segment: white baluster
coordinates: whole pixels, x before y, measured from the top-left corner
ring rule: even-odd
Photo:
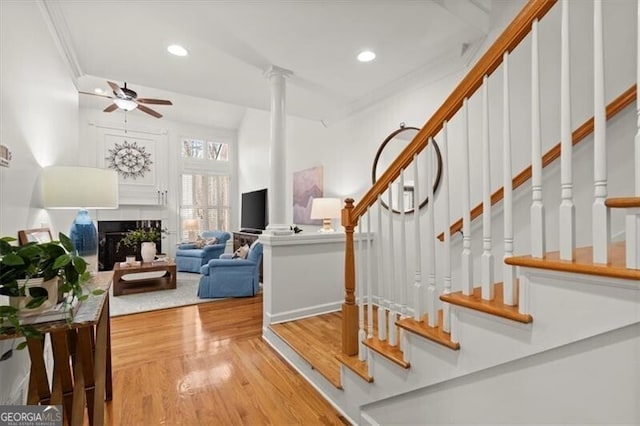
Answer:
[[[387,305],[389,309],[388,316],[388,343],[393,346],[397,345],[397,336],[395,323],[396,317],[396,306],[397,300],[396,296],[397,288],[397,283],[395,277],[395,248],[394,231],[393,208],[393,183],[389,183],[388,189],[389,235],[389,245],[390,249],[389,256],[389,279],[387,296],[388,294],[388,301]]]
[[[543,258],[545,251],[545,217],[542,193],[542,172],[540,122],[539,58],[538,39],[538,20],[534,19],[532,26],[532,117],[531,129],[532,163],[532,203],[530,211],[531,217],[531,246],[532,256],[538,258]]]
[[[367,245],[366,258],[367,280],[367,329],[367,337],[369,338],[373,337],[373,314],[372,281],[371,257],[371,253],[373,242],[371,236],[371,207],[368,207],[366,215],[367,221]]]
[[[402,169],[400,176],[400,190],[399,199],[400,205],[399,209],[401,218],[400,223],[401,228],[400,230],[401,260],[400,264],[401,270],[400,297],[400,307],[399,311],[403,319],[406,315],[407,309],[407,258],[406,235],[406,220],[404,196],[405,181],[404,178],[404,169]]]
[[[428,202],[427,217],[427,226],[426,235],[428,251],[428,260],[427,264],[428,270],[427,281],[428,283],[427,296],[428,325],[434,328],[437,324],[437,308],[436,275],[435,266],[436,268],[435,251],[434,208],[435,204],[433,186],[433,173],[435,169],[433,166],[433,138],[430,138],[428,146],[426,150],[427,160],[427,179],[426,179]]]
[[[594,199],[592,210],[593,256],[593,262],[607,264],[607,252],[610,235],[610,224],[609,211],[605,204],[607,196],[607,175],[606,134],[606,123],[604,75],[604,43],[602,9],[602,0],[594,0]]]
[[[378,336],[379,340],[387,340],[386,323],[386,306],[385,301],[386,287],[385,270],[383,266],[387,264],[387,259],[385,259],[384,254],[382,234],[382,208],[383,210],[381,194],[377,196],[378,213],[378,242],[377,246],[378,258],[378,308],[377,312],[378,320]]]
[[[510,100],[508,63],[509,55],[506,51],[503,56],[503,178],[504,196],[503,200],[504,214],[504,258],[513,257],[513,213],[512,180],[511,145],[510,118]],[[515,287],[515,268],[503,262],[503,303],[513,306],[517,303]]]
[[[358,223],[357,233],[358,239],[357,243],[356,264],[356,287],[358,298],[359,331],[358,332],[358,343],[359,347],[358,352],[359,360],[362,361],[366,360],[366,348],[363,342],[366,338],[364,315],[364,271],[362,259],[364,255],[363,252],[362,219]]]
[[[414,154],[413,160],[414,170],[414,229],[415,251],[415,263],[414,292],[414,319],[417,321],[421,321],[424,313],[424,301],[425,297],[421,271],[421,237],[419,208],[420,204],[419,170],[418,163],[418,154]]]
[[[569,20],[569,0],[562,0],[561,46],[561,112],[560,116],[561,126],[561,202],[559,210],[559,227],[560,259],[565,260],[573,260],[573,254],[575,247],[575,208],[573,198],[572,165],[572,139],[571,106],[570,63]]]
[[[482,142],[483,154],[482,158],[483,170],[483,250],[481,258],[481,287],[482,299],[491,301],[494,297],[494,266],[492,249],[491,226],[491,208],[490,155],[489,127],[488,94],[488,78],[485,74],[483,78],[482,93]]]
[[[449,179],[448,144],[447,122],[443,122],[442,143],[440,144],[441,150],[443,168],[441,193],[443,197],[444,212],[443,216],[447,227],[450,222]],[[443,274],[443,293],[448,295],[451,291],[451,256],[450,231],[446,228],[444,233]],[[445,332],[450,332],[451,328],[450,307],[449,303],[443,303],[443,322],[442,327]]]
[[[463,102],[464,116],[463,142],[462,153],[462,179],[463,183],[462,192],[462,216],[463,222],[462,231],[463,235],[462,264],[462,291],[464,295],[471,295],[473,292],[473,262],[471,258],[471,228],[470,205],[470,174],[469,151],[469,121],[468,100],[466,97]]]
[[[640,197],[640,98],[636,97],[637,130],[635,140],[635,195]],[[640,2],[638,2],[637,17],[637,66],[636,87],[640,87]],[[626,239],[630,238],[628,235]]]
[[[625,252],[626,256],[626,267],[633,269],[640,269],[640,211],[636,209],[632,209],[635,211],[627,211],[625,220],[626,228],[626,248]],[[640,197],[640,97],[636,99],[637,129],[635,139],[635,148],[634,146],[635,158],[634,168],[635,176],[635,195]],[[638,22],[637,29],[637,87],[640,87],[640,2],[638,2],[637,11]]]

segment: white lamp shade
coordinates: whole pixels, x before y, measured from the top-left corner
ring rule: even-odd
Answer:
[[[337,218],[341,217],[341,200],[338,198],[314,198],[312,202],[312,207],[310,217],[312,219],[318,219]]]
[[[56,209],[113,209],[118,208],[118,175],[116,171],[104,169],[84,167],[52,166],[43,169],[41,177],[43,203],[45,208]]]
[[[183,222],[184,229],[191,231],[199,230],[198,229],[199,225],[198,223],[198,219],[185,219]]]

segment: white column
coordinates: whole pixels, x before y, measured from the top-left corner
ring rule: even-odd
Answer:
[[[400,215],[400,253],[401,259],[400,266],[401,270],[400,297],[399,296],[400,302],[399,311],[403,319],[406,315],[407,311],[407,287],[408,283],[407,278],[407,263],[406,220],[404,196],[405,179],[404,176],[405,170],[402,168],[400,178],[399,205]]]
[[[493,283],[494,277],[494,266],[492,250],[491,225],[491,208],[490,155],[488,98],[488,79],[486,74],[483,79],[482,92],[482,147],[483,153],[482,157],[483,195],[483,252],[481,258],[481,291],[482,299],[491,301],[494,297],[494,287]]]
[[[424,290],[424,286],[422,282],[421,265],[421,241],[420,218],[420,213],[419,209],[420,203],[420,195],[418,158],[418,154],[414,154],[413,160],[414,170],[414,233],[415,251],[414,255],[415,261],[414,292],[414,319],[417,321],[421,321],[424,313],[424,301],[425,297]]]
[[[389,274],[388,291],[387,295],[389,296],[388,303],[389,310],[388,315],[388,343],[393,346],[397,345],[397,339],[395,321],[396,319],[397,299],[396,295],[397,291],[397,282],[395,276],[395,250],[393,208],[393,182],[390,182],[388,188],[388,211],[389,215],[388,228],[389,232],[388,236],[389,240]]]
[[[364,255],[363,250],[362,220],[360,220],[357,229],[357,238],[358,236],[356,255],[356,289],[358,297],[358,319],[359,323],[358,340],[358,355],[360,361],[366,361],[366,347],[363,343],[366,337],[364,314],[364,297],[365,293],[364,282],[365,279],[364,274],[363,259]]]
[[[427,270],[428,268],[427,279],[428,284],[427,293],[428,326],[433,327],[437,326],[437,303],[436,280],[435,239],[435,228],[434,224],[435,218],[435,211],[434,213],[435,204],[433,186],[434,181],[433,174],[435,169],[434,164],[434,157],[433,138],[430,138],[425,154],[427,159],[427,177],[426,181],[428,201],[427,218],[427,229],[425,234],[427,242],[428,253],[427,258]]]
[[[561,202],[559,210],[559,227],[560,259],[565,260],[573,260],[573,252],[575,248],[575,209],[573,199],[572,166],[572,139],[571,106],[570,66],[569,17],[569,0],[562,0],[561,42],[561,112],[560,116],[561,126]]]
[[[607,252],[610,235],[610,224],[609,211],[605,204],[607,196],[607,170],[606,139],[606,117],[604,69],[604,41],[602,11],[602,0],[594,0],[594,199],[592,209],[593,262],[607,264]]]
[[[367,326],[367,337],[369,338],[373,337],[373,322],[374,324],[373,311],[372,284],[373,278],[371,264],[371,253],[373,242],[371,236],[371,207],[369,207],[366,214],[367,222],[367,247],[366,258],[367,280],[367,319],[368,323]]]
[[[470,205],[470,174],[469,151],[469,121],[468,100],[466,97],[463,102],[464,118],[462,157],[462,217],[463,221],[462,230],[463,235],[462,254],[462,274],[461,281],[462,291],[464,295],[471,295],[473,292],[473,261],[471,258],[471,228]],[[449,232],[448,228],[445,232]]]
[[[386,321],[386,308],[385,297],[386,293],[385,274],[385,270],[384,265],[387,265],[387,260],[384,255],[382,232],[382,211],[383,207],[380,193],[377,198],[378,238],[377,248],[378,258],[378,308],[377,312],[378,316],[378,340],[387,340]]]
[[[504,258],[513,257],[513,212],[512,181],[511,143],[510,120],[510,102],[508,52],[505,52],[503,56],[503,166],[503,180],[504,196],[503,200],[504,212]],[[503,262],[503,303],[513,306],[517,303],[515,288],[515,268]]]
[[[268,197],[269,209],[269,221],[268,230],[287,230],[291,228],[287,225],[286,194],[286,86],[285,78],[293,72],[276,66],[271,66],[265,74],[269,80],[271,91],[271,128],[270,151],[270,173]]]
[[[542,192],[542,172],[540,122],[539,58],[538,39],[538,21],[536,18],[532,25],[532,77],[532,112],[531,132],[532,172],[532,204],[530,209],[531,219],[531,253],[533,257],[542,258],[545,252],[545,217]]]
[[[443,197],[443,206],[444,210],[443,214],[445,222],[443,257],[443,294],[449,294],[451,291],[451,255],[450,232],[448,228],[450,221],[449,178],[448,147],[448,137],[447,124],[446,120],[443,124],[441,149],[443,166],[442,175],[442,186],[440,190]],[[443,303],[443,322],[442,327],[445,332],[450,332],[451,328],[450,309],[449,303]]]

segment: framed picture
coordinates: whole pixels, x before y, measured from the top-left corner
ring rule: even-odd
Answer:
[[[20,230],[18,233],[18,237],[20,245],[24,245],[30,242],[44,243],[52,241],[52,236],[49,228],[39,228],[35,229]]]
[[[293,218],[295,224],[321,225],[323,220],[312,220],[310,217],[312,202],[313,198],[323,197],[323,170],[322,166],[318,166],[293,173]]]

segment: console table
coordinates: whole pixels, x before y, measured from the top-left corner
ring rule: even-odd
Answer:
[[[27,404],[63,405],[64,424],[83,425],[86,407],[90,425],[104,425],[104,401],[110,401],[112,397],[112,380],[109,309],[109,290],[112,280],[112,271],[97,273],[87,284],[89,290],[102,289],[104,293],[97,296],[90,296],[87,300],[83,301],[71,322],[62,320],[38,324],[34,326],[44,335],[49,335],[54,359],[52,386],[49,386],[48,374],[44,356],[44,339],[36,338],[27,338],[27,345],[31,362]],[[1,334],[0,340],[16,338],[15,335]]]
[[[261,234],[257,234],[253,233],[236,231],[238,232],[232,232],[233,238],[233,250],[234,252],[243,245],[250,245],[259,238]],[[261,262],[259,268],[259,278],[260,282],[263,282],[263,262],[261,258]]]

